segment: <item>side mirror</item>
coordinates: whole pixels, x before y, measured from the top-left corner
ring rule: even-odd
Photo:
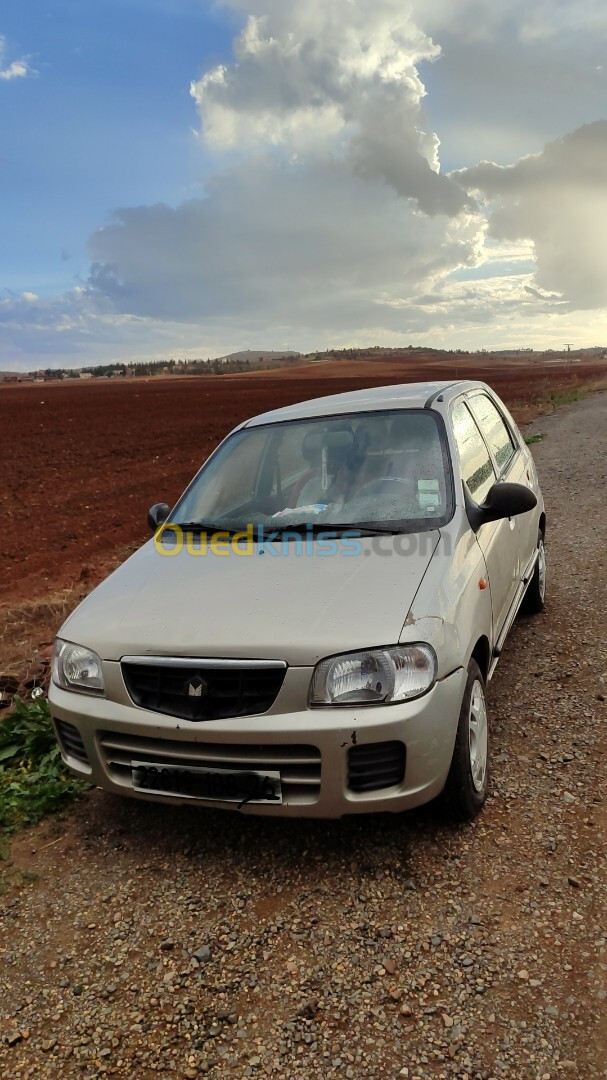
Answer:
[[[154,533],[158,527],[166,521],[170,512],[170,508],[167,504],[161,503],[157,503],[150,508],[147,519],[149,528]]]
[[[477,531],[484,524],[489,522],[517,516],[530,511],[537,506],[537,498],[533,491],[521,484],[502,482],[498,482],[492,486],[484,503],[477,505],[471,498],[465,485],[464,490],[467,516],[473,531]]]

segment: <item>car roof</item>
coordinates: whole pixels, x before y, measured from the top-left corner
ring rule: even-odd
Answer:
[[[244,426],[249,427],[292,420],[378,410],[423,408],[436,398],[442,395],[444,400],[474,388],[485,388],[485,384],[475,381],[452,381],[407,383],[367,388],[308,400],[258,415],[247,422]]]

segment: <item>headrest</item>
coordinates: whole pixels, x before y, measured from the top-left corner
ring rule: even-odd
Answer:
[[[370,416],[360,421],[355,434],[355,441],[357,449],[364,451],[365,453],[370,450],[383,450],[387,448],[389,439],[388,438],[389,432],[388,423],[385,417],[381,416]]]
[[[426,451],[438,445],[438,435],[435,421],[432,417],[418,412],[404,411],[394,417],[391,424],[389,441],[391,449],[407,449],[421,451]]]
[[[339,459],[343,460],[352,448],[354,437],[351,430],[332,430],[313,430],[308,432],[304,438],[302,445],[302,453],[307,462],[313,465],[320,464],[322,457],[322,451],[326,450],[331,461]]]

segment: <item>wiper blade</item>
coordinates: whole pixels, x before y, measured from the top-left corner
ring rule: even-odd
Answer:
[[[401,528],[371,524],[359,525],[355,523],[311,522],[300,522],[290,524],[256,523],[254,526],[253,541],[257,540],[260,534],[266,536],[270,534],[281,536],[289,532],[315,535],[319,533],[352,533],[362,537],[384,534],[389,535],[398,535],[403,531]],[[177,526],[184,532],[205,532],[209,534],[224,533],[233,536],[237,534],[246,533],[246,527],[231,527],[216,523],[196,522],[165,522],[163,528],[168,531]]]
[[[349,526],[350,530],[358,533],[361,537],[377,535],[400,535],[403,531],[403,529],[391,526],[383,526],[379,525],[373,525]]]
[[[230,535],[246,531],[243,529],[237,529],[214,523],[199,522],[179,522],[164,522],[164,529],[169,531],[173,528],[179,528],[185,532],[205,532],[210,534],[223,533]]]

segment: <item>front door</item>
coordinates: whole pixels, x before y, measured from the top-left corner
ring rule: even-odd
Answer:
[[[528,455],[511,432],[509,427],[494,401],[483,390],[470,395],[467,400],[472,413],[489,448],[499,480],[520,484],[535,491],[534,472],[530,470]],[[516,585],[520,581],[533,555],[537,545],[537,514],[530,512],[518,516],[510,521],[510,525],[517,556],[517,565],[515,569]]]
[[[493,612],[494,636],[497,637],[510,609],[519,580],[519,537],[515,518],[486,523],[477,531],[477,540],[483,552],[487,567]],[[472,499],[479,504],[484,502],[491,488],[498,478],[491,455],[468,405],[463,400],[454,407],[452,416],[455,438],[459,453],[462,476]]]

